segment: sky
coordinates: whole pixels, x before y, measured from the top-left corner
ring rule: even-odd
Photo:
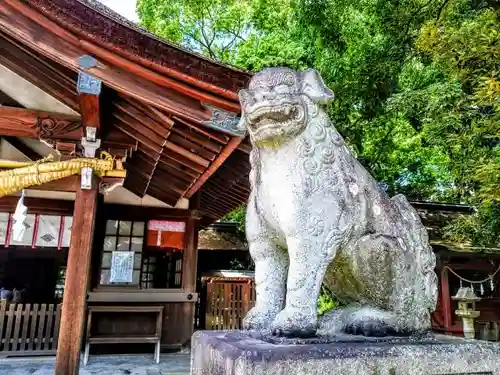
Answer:
[[[124,17],[132,21],[137,22],[139,21],[136,11],[136,0],[99,0],[99,1]]]

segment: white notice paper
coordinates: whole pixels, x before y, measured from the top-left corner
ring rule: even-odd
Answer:
[[[121,251],[114,251],[112,254],[112,258],[110,276],[110,283],[131,283],[133,279],[134,253],[135,252]]]

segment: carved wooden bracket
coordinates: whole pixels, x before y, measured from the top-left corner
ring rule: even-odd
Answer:
[[[238,129],[238,124],[240,120],[240,117],[233,113],[205,104],[205,107],[210,110],[212,114],[212,118],[207,121],[203,121],[203,124],[208,127],[231,135],[239,137],[245,137],[246,131]]]
[[[0,134],[7,136],[25,137],[32,138],[45,139],[80,140],[83,134],[83,129],[81,119],[77,116],[72,116],[34,110],[1,106],[0,109]]]
[[[48,117],[39,117],[36,122],[32,127],[36,132],[38,138],[49,139],[72,139],[67,136],[75,133],[81,133],[82,124],[81,121],[75,121],[67,120],[59,118],[47,116]]]

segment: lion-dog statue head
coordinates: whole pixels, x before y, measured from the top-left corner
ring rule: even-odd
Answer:
[[[238,126],[241,130],[247,130],[254,145],[261,147],[269,145],[278,145],[285,141],[293,138],[300,134],[306,127],[310,118],[316,116],[319,110],[319,106],[331,102],[334,98],[333,92],[327,88],[319,74],[314,70],[310,69],[304,72],[296,72],[290,69],[282,68],[266,68],[252,78],[248,89],[241,90],[239,94],[242,111],[241,121]]]

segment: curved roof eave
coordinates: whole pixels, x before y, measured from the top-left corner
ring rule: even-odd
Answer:
[[[216,93],[234,100],[239,89],[245,87],[252,74],[248,72],[216,62],[205,57],[172,44],[141,28],[95,0],[26,0],[25,3],[43,14],[63,28],[95,44],[160,73],[168,75],[174,78]]]

